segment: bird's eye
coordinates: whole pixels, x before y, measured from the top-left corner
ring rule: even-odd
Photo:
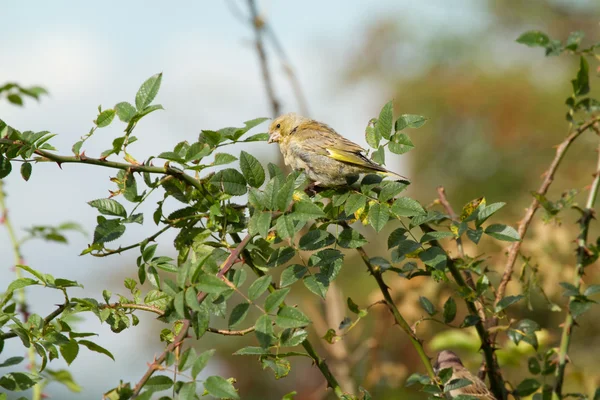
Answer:
[[[281,126],[281,124],[277,124],[276,127],[278,130]]]

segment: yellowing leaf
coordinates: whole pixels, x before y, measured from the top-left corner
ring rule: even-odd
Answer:
[[[473,214],[473,213],[480,205],[485,206],[486,202],[485,197],[481,197],[476,199],[475,199],[466,204],[463,208],[460,216],[460,220],[463,221]]]

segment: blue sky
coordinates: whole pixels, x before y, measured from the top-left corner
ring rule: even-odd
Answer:
[[[92,2],[57,0],[13,2],[2,10],[3,34],[0,38],[1,49],[0,82],[15,81],[23,85],[41,84],[51,93],[39,103],[28,101],[23,109],[0,102],[0,118],[20,130],[48,130],[60,134],[52,141],[62,154],[68,154],[73,143],[90,129],[99,105],[108,108],[123,100],[132,102],[139,85],[148,77],[158,72],[165,73],[157,100],[166,110],[154,113],[140,123],[135,133],[141,140],[131,150],[138,160],[172,147],[181,140],[194,141],[201,129],[216,129],[271,114],[262,83],[251,29],[233,16],[225,1],[183,1],[169,4],[157,1],[114,1]],[[365,124],[388,99],[386,89],[366,82],[341,89],[338,73],[344,64],[344,58],[360,45],[365,27],[382,17],[398,19],[418,37],[428,37],[449,29],[458,34],[471,34],[485,28],[488,15],[476,0],[464,0],[451,6],[442,0],[428,2],[388,0],[372,1],[266,1],[258,3],[287,51],[306,93],[312,116],[329,124],[346,136],[362,144]],[[17,227],[59,223],[67,219],[79,221],[90,233],[94,228],[96,213],[85,202],[108,196],[110,170],[65,164],[61,172],[54,164],[35,165],[31,180],[26,184],[16,172],[6,180],[10,216]],[[53,384],[46,391],[58,398],[99,398],[102,392],[118,383],[119,378],[135,381],[140,377],[150,359],[162,348],[155,335],[150,336],[145,326],[152,323],[152,317],[143,317],[140,326],[117,335],[90,317],[79,328],[101,333],[98,341],[117,356],[117,363],[95,353],[83,351],[73,365],[76,380],[84,386],[84,394],[74,395]],[[101,289],[112,286],[114,292],[123,292],[112,277],[133,274],[135,254],[106,259],[77,256],[91,239],[73,236],[72,244],[63,247],[41,243],[27,243],[23,249],[28,263],[36,269],[62,277],[74,278],[84,284],[86,290],[75,290],[72,296],[101,298]],[[118,122],[99,131],[85,148],[88,155],[100,154],[125,127]],[[275,59],[270,58],[278,95],[285,111],[295,111],[296,107],[288,82]],[[62,297],[42,289],[31,289],[28,294],[36,312],[45,315]],[[13,279],[12,259],[4,231],[0,229],[0,281],[6,283]],[[130,243],[145,237],[155,227],[148,221],[144,227],[130,228],[120,242]],[[264,162],[277,160],[277,148],[262,143],[244,149],[261,155]],[[2,356],[20,355],[23,348],[10,344]],[[246,14],[246,2],[237,0],[238,7]],[[161,241],[168,248],[170,238],[166,235]],[[211,365],[213,374],[219,368],[216,360]],[[63,367],[61,362],[53,362],[51,368]]]

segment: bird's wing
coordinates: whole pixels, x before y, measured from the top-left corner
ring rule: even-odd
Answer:
[[[316,127],[308,127],[300,132],[298,132],[298,138],[305,145],[315,152],[329,157],[338,161],[356,165],[383,172],[388,172],[385,168],[375,163],[363,155],[364,148],[340,135],[332,129],[327,126],[324,130],[322,126]]]
[[[481,399],[488,400],[497,400],[481,380],[470,378],[472,384],[459,389],[461,394],[470,395]]]

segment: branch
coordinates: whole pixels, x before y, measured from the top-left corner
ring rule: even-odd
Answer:
[[[366,252],[362,247],[358,247],[357,250],[361,256],[369,271],[374,277],[377,282],[385,300],[385,302],[399,327],[408,335],[410,340],[415,348],[429,376],[433,382],[437,382],[438,380],[432,366],[430,358],[426,354],[421,341],[403,317],[396,306],[389,292],[389,289],[383,280],[380,269],[372,264]]]
[[[600,145],[597,150],[599,156],[595,174],[587,200],[586,205],[579,220],[580,230],[577,240],[577,258],[573,285],[579,290],[581,286],[584,269],[588,255],[587,241],[590,221],[593,219],[595,214],[594,209],[600,185]],[[577,298],[570,295],[567,309],[567,313],[563,327],[559,351],[559,360],[558,367],[556,371],[556,379],[553,390],[553,399],[562,399],[562,389],[567,359],[567,355],[574,325],[574,318],[571,312],[571,304]]]
[[[307,352],[326,380],[328,384],[328,386],[332,388],[336,396],[341,400],[345,394],[334,375],[331,372],[326,361],[319,356],[314,349],[307,337],[301,344]],[[247,250],[243,250],[242,254],[244,262],[250,267],[254,273],[260,277],[265,276],[264,272],[256,267],[253,262],[250,254]],[[230,234],[236,243],[240,243],[241,239],[236,233]],[[276,290],[275,284],[271,283],[268,289],[271,293]],[[285,306],[285,302],[282,302],[281,307]]]
[[[45,327],[53,320],[61,314],[71,303],[65,303],[63,304],[58,306],[58,308],[54,311],[46,316],[43,320],[43,327]],[[17,337],[16,333],[11,331],[6,333],[0,334],[0,340],[8,339],[12,338]]]
[[[103,167],[135,172],[144,172],[156,174],[163,174],[170,175],[187,183],[204,193],[206,191],[198,179],[186,174],[182,170],[169,166],[162,167],[142,165],[104,160],[106,159],[88,157],[84,154],[77,156],[63,156],[55,154],[45,150],[38,149],[34,152],[47,160],[57,162],[59,165],[65,163],[72,163],[98,165]],[[23,146],[25,145],[22,141],[0,138],[0,144],[17,145]],[[36,160],[39,161],[46,161],[44,160]]]
[[[495,305],[504,297],[507,285],[511,278],[514,267],[521,245],[532,219],[540,204],[535,197],[527,210],[524,217],[520,222],[518,228],[518,232],[521,240],[513,243],[508,250],[509,253],[501,281],[496,292]],[[570,145],[580,135],[599,121],[600,117],[595,117],[582,125],[566,137],[564,141],[556,148],[556,154],[548,169],[544,174],[544,179],[540,187],[536,193],[540,195],[545,195],[554,179],[554,175],[558,167]],[[494,318],[494,325],[497,324],[497,318]]]
[[[248,0],[248,4],[252,20],[253,27],[255,32],[255,43],[260,62],[262,72],[263,80],[267,94],[271,104],[273,117],[277,117],[280,113],[280,104],[276,97],[274,90],[272,79],[264,46],[263,39],[263,30],[266,23],[258,13],[255,0]]]
[[[183,341],[187,336],[188,331],[190,326],[190,320],[183,320],[181,328],[178,334],[174,339],[173,342],[168,345],[163,353],[150,364],[148,369],[143,376],[135,386],[132,393],[132,399],[135,399],[139,394],[139,393],[148,380],[153,374],[160,366],[165,360],[168,354],[174,351],[177,347],[181,345]]]
[[[149,368],[140,380],[135,386],[132,395],[132,399],[136,398],[147,381],[164,361],[167,355],[180,345],[187,336],[187,333],[191,323],[189,319],[182,320],[183,324],[179,333],[171,344],[169,344],[163,353],[149,365]],[[225,274],[239,259],[239,255],[249,242],[253,236],[248,234],[244,239],[240,241],[236,248],[231,252],[229,256],[222,265],[216,277],[222,278]],[[198,292],[197,299],[199,304],[203,302],[207,296],[207,292]]]
[[[139,247],[144,243],[147,243],[155,240],[159,236],[167,230],[171,228],[171,226],[167,225],[152,235],[138,243],[131,245],[123,247],[119,247],[118,249],[114,250],[106,250],[101,253],[89,253],[93,256],[98,257],[106,257],[110,255],[117,254],[121,253],[128,250]]]

